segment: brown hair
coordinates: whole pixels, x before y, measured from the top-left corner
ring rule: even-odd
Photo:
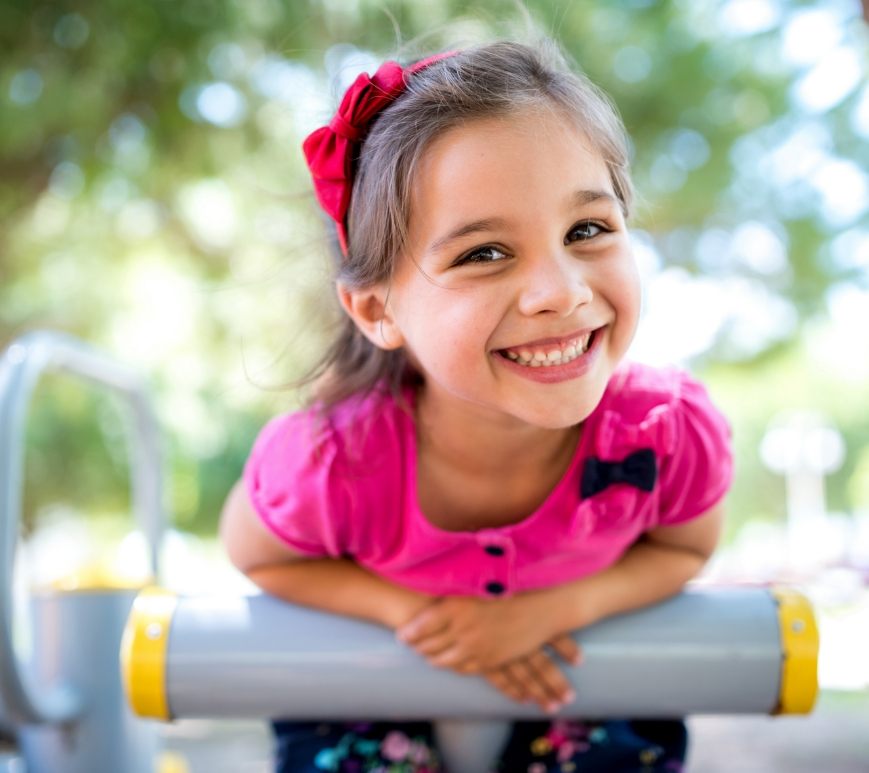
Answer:
[[[608,97],[583,76],[571,71],[556,42],[545,38],[534,46],[506,40],[464,49],[429,66],[408,77],[406,91],[373,120],[355,163],[355,173],[348,219],[348,253],[340,258],[336,279],[352,289],[365,288],[389,279],[407,238],[411,191],[418,162],[434,139],[450,129],[473,120],[503,116],[529,108],[554,109],[576,122],[605,162],[616,194],[627,216],[634,195],[628,169],[628,148],[624,127]],[[402,350],[383,351],[371,343],[348,317],[344,317],[337,337],[305,381],[314,382],[314,398],[326,409],[352,395],[369,393],[381,384],[398,397],[403,383],[419,379]]]

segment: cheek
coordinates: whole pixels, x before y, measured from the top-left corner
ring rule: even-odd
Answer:
[[[436,367],[443,372],[466,368],[470,365],[472,356],[477,358],[486,351],[494,326],[492,306],[474,294],[434,287],[428,287],[413,295],[411,302],[402,303],[397,312],[397,317],[408,346],[422,362]]]
[[[639,273],[633,260],[631,260],[629,266],[624,273],[622,280],[623,292],[623,297],[622,302],[626,313],[634,319],[638,319],[641,302],[641,289]]]
[[[639,319],[641,300],[641,288],[639,274],[635,263],[632,257],[628,257],[612,264],[604,278],[606,285],[611,290],[608,294],[608,300],[615,310],[625,335],[632,338]]]

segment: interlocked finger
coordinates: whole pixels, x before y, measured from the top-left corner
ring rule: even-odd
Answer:
[[[431,637],[439,636],[450,630],[450,622],[447,620],[428,620],[420,621],[416,620],[398,629],[397,634],[400,640],[412,646]]]
[[[524,691],[522,684],[514,679],[506,667],[502,666],[485,672],[485,679],[497,689],[509,698],[517,702],[522,703],[527,702],[527,697]]]
[[[527,657],[512,661],[504,667],[513,679],[521,684],[525,695],[539,705],[546,711],[553,711],[558,705],[558,695],[550,690],[548,685]]]
[[[554,696],[559,703],[566,703],[572,701],[575,697],[571,684],[559,666],[541,649],[529,655],[527,659],[536,672],[541,682],[545,684],[548,693]]]
[[[463,661],[454,666],[453,669],[460,674],[469,675],[479,674],[482,670],[478,661],[474,658],[470,658]]]
[[[427,657],[433,657],[442,654],[455,644],[455,637],[447,631],[445,631],[427,638],[412,647],[418,652]]]
[[[569,634],[561,634],[548,642],[549,647],[566,662],[572,665],[581,665],[583,658],[582,649]]]
[[[464,653],[460,647],[454,644],[452,646],[434,656],[428,658],[430,663],[436,667],[445,668],[449,668],[461,673],[479,673],[479,664],[476,658],[472,655]]]

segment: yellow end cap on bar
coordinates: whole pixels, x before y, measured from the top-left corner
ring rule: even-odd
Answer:
[[[152,586],[142,591],[135,599],[122,637],[120,657],[121,672],[128,703],[137,716],[165,720],[171,719],[167,696],[167,672],[166,665],[169,633],[174,612],[177,606],[177,596],[170,591]]]
[[[777,600],[783,656],[779,703],[772,714],[807,714],[812,711],[818,694],[818,668],[819,634],[813,610],[807,598],[796,590],[782,587],[771,588],[771,595]]]

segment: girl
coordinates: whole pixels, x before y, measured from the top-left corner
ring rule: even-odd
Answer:
[[[335,221],[341,253],[336,292],[346,315],[344,329],[324,358],[311,407],[273,420],[262,432],[223,513],[221,532],[232,562],[264,590],[289,601],[381,623],[436,666],[480,677],[517,701],[533,700],[551,714],[574,698],[554,657],[577,663],[581,656],[567,632],[674,595],[703,567],[718,541],[731,467],[728,426],[700,385],[683,373],[623,362],[639,318],[640,293],[626,225],[632,193],[623,128],[605,97],[567,67],[552,42],[532,47],[501,42],[433,57],[406,69],[391,61],[353,83],[332,121],[307,138],[304,148],[320,204]],[[679,770],[687,737],[682,722],[576,721],[518,722],[496,769],[502,772]],[[293,723],[276,723],[280,771],[441,771],[428,723]]]

